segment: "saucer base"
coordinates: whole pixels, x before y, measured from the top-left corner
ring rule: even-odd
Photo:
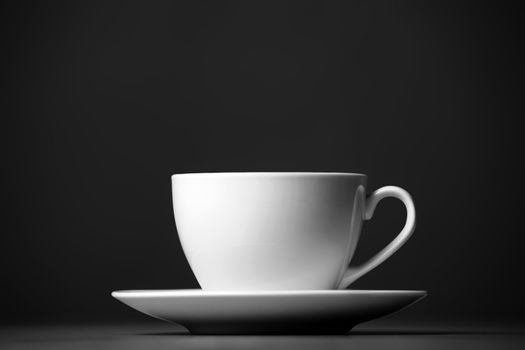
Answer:
[[[349,323],[345,322],[336,323],[332,322],[287,322],[287,323],[276,321],[277,322],[231,323],[227,322],[213,323],[209,323],[189,324],[185,326],[191,334],[198,335],[342,335],[346,334],[360,322]]]
[[[345,290],[329,291],[282,291],[260,292],[207,292],[200,290],[144,290],[140,291],[119,291],[111,293],[114,297],[134,309],[153,317],[183,326],[193,334],[315,334],[323,335],[346,334],[356,325],[400,310],[411,305],[426,296],[426,291]]]

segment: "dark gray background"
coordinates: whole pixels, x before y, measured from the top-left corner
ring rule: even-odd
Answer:
[[[404,187],[413,195],[418,213],[418,226],[412,239],[395,256],[353,285],[365,289],[428,289],[430,297],[400,317],[445,322],[453,320],[499,322],[522,321],[525,309],[521,252],[524,248],[520,180],[523,155],[518,151],[522,130],[516,126],[521,112],[521,60],[516,54],[523,44],[518,34],[518,10],[502,3],[350,1],[338,2],[93,1],[87,2],[14,2],[2,8],[3,81],[8,91],[2,95],[2,218],[1,249],[2,277],[0,318],[3,323],[35,323],[140,320],[144,317],[113,300],[109,294],[114,289],[193,288],[198,286],[183,255],[176,234],[171,205],[170,174],[182,172],[219,171],[348,171],[369,173],[369,191],[389,183]],[[383,246],[403,227],[404,208],[393,199],[380,204],[373,220],[366,223],[356,259],[361,262]]]

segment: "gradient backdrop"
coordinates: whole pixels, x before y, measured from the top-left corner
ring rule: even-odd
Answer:
[[[363,172],[369,174],[369,191],[390,183],[406,188],[415,198],[419,224],[412,239],[395,256],[353,285],[365,289],[428,289],[430,297],[396,318],[426,321],[506,322],[523,321],[523,248],[521,169],[524,156],[519,150],[523,130],[516,126],[521,110],[522,62],[517,53],[524,43],[518,33],[518,10],[500,3],[352,1],[342,2],[105,1],[73,2],[21,2],[2,4],[2,80],[7,89],[2,96],[1,246],[1,320],[4,324],[97,321],[103,322],[140,321],[146,318],[110,298],[110,291],[118,289],[190,288],[199,287],[183,255],[177,236],[172,212],[170,174],[184,172],[219,171],[324,171]],[[402,227],[405,213],[402,204],[392,199],[381,202],[372,221],[366,223],[355,261],[364,261],[391,240]]]

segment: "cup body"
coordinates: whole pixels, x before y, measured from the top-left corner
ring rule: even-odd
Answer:
[[[305,290],[336,289],[352,257],[360,234],[364,213],[366,175],[349,173],[194,173],[172,175],[173,206],[177,230],[186,257],[199,283],[204,290]]]

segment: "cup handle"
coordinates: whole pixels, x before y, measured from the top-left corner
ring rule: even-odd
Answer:
[[[409,193],[400,187],[394,186],[385,186],[372,193],[370,197],[366,199],[364,214],[364,220],[368,220],[372,218],[375,209],[379,201],[388,197],[393,197],[402,201],[406,207],[407,215],[405,224],[403,228],[396,238],[378,253],[361,266],[353,267],[349,267],[345,273],[337,289],[345,289],[356,280],[376,267],[387,259],[403,245],[412,234],[415,228],[415,207],[412,199]]]

